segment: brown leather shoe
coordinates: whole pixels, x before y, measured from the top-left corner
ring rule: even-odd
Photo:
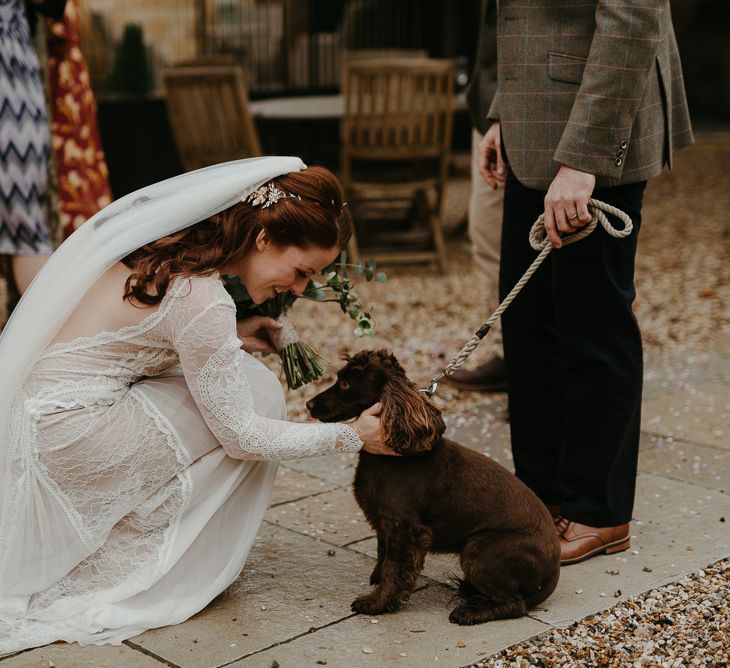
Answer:
[[[497,392],[506,391],[507,387],[504,361],[502,357],[496,356],[471,370],[459,369],[445,379],[452,386],[458,389],[468,391],[474,391]]]
[[[562,532],[560,541],[561,555],[560,565],[567,565],[577,563],[599,554],[612,554],[628,549],[630,545],[630,532],[628,523],[613,527],[596,528],[574,522],[568,522]]]

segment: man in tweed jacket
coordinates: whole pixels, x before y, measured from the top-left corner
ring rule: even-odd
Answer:
[[[487,115],[492,122],[480,145],[482,174],[489,184],[506,183],[499,288],[503,298],[536,256],[528,243],[529,227],[544,210],[548,237],[556,248],[561,248],[560,234],[574,231],[591,220],[586,204],[590,196],[622,209],[633,219],[634,231],[628,238],[616,241],[599,228],[586,239],[551,254],[502,317],[513,453],[516,472],[555,512],[563,565],[628,548],[637,469],[642,383],[642,349],[640,332],[632,310],[634,261],[646,179],[658,175],[665,164],[671,165],[672,151],[693,142],[668,0],[500,0],[498,10],[498,89]]]

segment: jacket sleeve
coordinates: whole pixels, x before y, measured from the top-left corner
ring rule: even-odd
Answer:
[[[618,180],[621,176],[626,152],[631,151],[630,134],[649,75],[655,65],[657,52],[663,36],[661,32],[663,12],[669,11],[667,0],[638,0],[632,3],[621,0],[598,0],[595,14],[595,29],[576,98],[567,124],[554,156],[556,162],[586,172]]]
[[[256,414],[248,374],[253,364],[261,374],[260,364],[240,348],[241,343],[236,334],[235,305],[217,278],[192,278],[190,282],[190,289],[177,298],[165,317],[164,332],[178,353],[188,387],[206,423],[229,456],[239,459],[283,460],[343,451],[358,451],[363,445],[354,430],[345,424],[303,424],[268,418]]]

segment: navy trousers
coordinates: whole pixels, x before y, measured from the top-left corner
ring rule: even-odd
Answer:
[[[640,432],[640,417],[643,371],[641,334],[631,306],[635,298],[634,267],[645,182],[595,189],[593,197],[623,210],[633,219],[633,233],[623,240],[610,237],[600,226],[584,240],[553,250],[502,316],[512,447],[516,473],[546,504],[560,504],[563,517],[595,527],[620,525],[632,519]],[[545,192],[525,187],[509,172],[505,189],[500,271],[500,294],[503,299],[537,255],[528,242],[528,230],[543,211]]]

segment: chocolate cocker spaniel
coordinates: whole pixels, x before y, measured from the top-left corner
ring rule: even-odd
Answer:
[[[322,421],[339,421],[353,418],[378,401],[382,402],[381,425],[384,442],[402,456],[380,456],[361,451],[354,481],[354,491],[357,502],[377,534],[377,562],[369,581],[376,589],[352,602],[352,611],[373,615],[396,610],[411,594],[428,552],[458,553],[464,576],[459,582],[457,607],[450,613],[450,622],[465,625],[525,615],[529,609],[545,600],[555,589],[559,576],[559,542],[550,513],[534,493],[506,469],[482,454],[443,437],[445,426],[439,412],[407,378],[396,358],[386,350],[366,350],[347,358],[347,365],[338,372],[336,383],[306,403],[311,415]]]

